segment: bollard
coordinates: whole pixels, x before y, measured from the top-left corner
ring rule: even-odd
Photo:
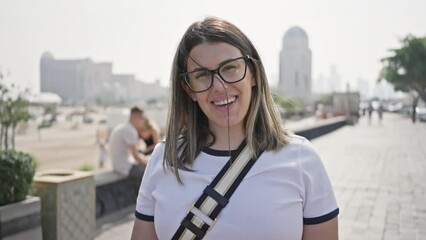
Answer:
[[[88,172],[64,170],[50,170],[36,173],[33,185],[34,193],[41,198],[41,207],[43,240],[51,240],[55,239],[62,240],[94,240],[96,223],[95,216],[95,187],[93,174]]]

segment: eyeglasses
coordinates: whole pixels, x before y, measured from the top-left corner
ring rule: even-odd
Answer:
[[[214,76],[217,74],[221,79],[227,83],[235,83],[240,81],[245,78],[247,70],[247,61],[251,57],[248,55],[228,60],[221,63],[218,68],[212,70],[208,69],[201,69],[190,72],[185,73],[181,75],[188,86],[192,91],[197,93],[205,91],[209,89],[213,84]]]

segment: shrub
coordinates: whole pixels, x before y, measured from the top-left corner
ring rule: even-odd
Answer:
[[[30,189],[32,184],[36,166],[35,159],[31,155],[21,152],[13,150],[0,150],[0,206],[24,200],[26,197]]]
[[[86,163],[82,165],[78,170],[83,171],[93,171],[94,169],[95,168],[91,165]]]

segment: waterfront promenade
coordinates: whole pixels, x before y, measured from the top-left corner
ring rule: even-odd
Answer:
[[[412,124],[409,118],[401,115],[385,114],[381,124],[373,117],[370,125],[365,117],[357,126],[348,126],[322,137],[312,141],[315,148],[320,152],[330,176],[341,210],[339,218],[340,235],[343,240],[360,239],[381,239],[385,240],[398,239],[404,240],[419,239],[426,239],[426,123],[420,123]]]
[[[339,223],[339,231],[340,239],[347,240],[372,240],[376,239],[385,240],[399,239],[403,240],[418,239],[426,239],[426,123],[420,123],[412,124],[408,117],[389,113],[385,115],[381,124],[374,115],[370,125],[365,117],[356,126],[346,126],[326,135],[311,141],[314,147],[321,155],[332,182],[340,208]],[[97,231],[97,239],[129,239],[133,222],[133,214],[117,215],[114,223],[105,225]]]

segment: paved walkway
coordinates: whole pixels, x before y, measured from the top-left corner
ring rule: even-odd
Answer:
[[[426,239],[426,123],[420,123],[412,124],[409,118],[399,115],[385,113],[382,125],[374,115],[370,125],[365,117],[357,126],[348,126],[312,141],[315,148],[320,152],[330,176],[341,210],[339,221],[341,239],[347,240],[356,239],[380,239],[384,240],[399,239],[403,240],[418,239]]]
[[[347,240],[358,239],[365,240],[388,240],[399,239],[403,240],[418,239],[426,239],[426,123],[420,123],[412,124],[409,119],[403,116],[391,114],[385,114],[381,125],[374,116],[370,125],[365,117],[356,126],[346,126],[322,137],[312,140],[313,145],[318,151],[322,157],[331,179],[341,211],[339,218],[339,231],[340,239]],[[98,230],[97,239],[129,239],[133,222],[133,215],[117,218],[117,222]]]

